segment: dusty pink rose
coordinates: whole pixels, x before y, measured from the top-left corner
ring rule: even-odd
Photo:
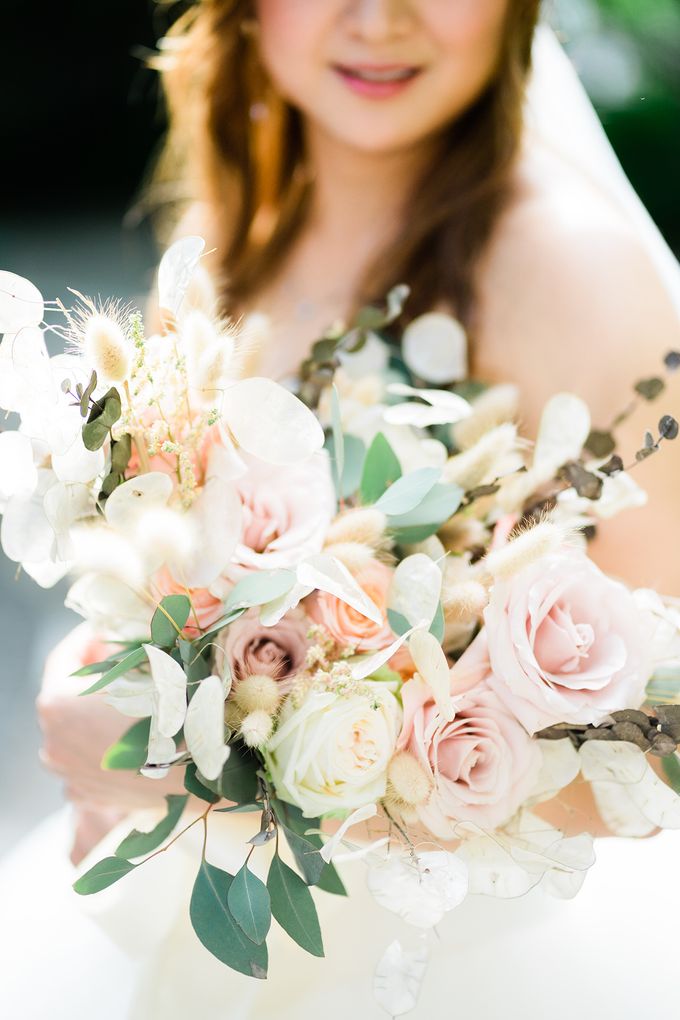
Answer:
[[[580,551],[564,551],[545,558],[523,570],[508,581],[496,583],[485,614],[485,628],[455,666],[453,673],[462,680],[488,654],[489,671],[488,684],[531,734],[559,721],[577,724],[599,723],[612,710],[637,707],[642,703],[649,674],[649,631],[647,617],[641,613],[627,588],[605,575]]]
[[[404,720],[398,748],[410,751],[423,766],[433,785],[430,799],[417,810],[422,823],[438,838],[455,838],[460,834],[456,827],[461,822],[473,823],[485,829],[495,828],[506,822],[529,796],[535,785],[541,765],[541,754],[537,745],[489,687],[484,682],[454,697],[454,719],[448,722],[442,717],[432,697],[431,689],[420,677],[405,682],[402,689]]]
[[[396,639],[387,619],[387,597],[393,574],[389,567],[377,560],[372,560],[354,576],[356,581],[381,612],[382,620],[379,625],[366,617],[337,597],[325,592],[318,591],[307,599],[306,606],[309,616],[317,623],[323,626],[340,646],[351,646],[360,652],[385,648]]]
[[[282,467],[247,458],[248,471],[234,481],[243,504],[243,527],[242,536],[233,557],[235,567],[228,570],[233,580],[247,571],[295,567],[306,557],[321,552],[327,531],[336,511],[336,499],[327,454],[322,451],[298,464]]]
[[[219,676],[223,676],[227,666],[235,684],[250,674],[264,674],[272,677],[288,687],[290,681],[304,666],[308,642],[309,621],[301,610],[290,611],[273,627],[265,627],[260,623],[257,610],[252,610],[219,632],[215,640],[216,648],[214,667]]]

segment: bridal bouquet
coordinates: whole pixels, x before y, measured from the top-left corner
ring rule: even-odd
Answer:
[[[562,898],[575,895],[595,857],[589,834],[565,835],[542,818],[543,805],[576,780],[589,784],[602,819],[614,833],[643,837],[659,827],[680,828],[680,610],[650,590],[631,591],[588,559],[586,541],[614,515],[646,501],[630,470],[679,434],[675,418],[664,414],[627,463],[614,435],[629,406],[610,429],[593,429],[588,408],[575,396],[560,393],[548,402],[533,445],[517,432],[521,401],[513,386],[484,387],[467,382],[464,332],[452,318],[433,312],[396,331],[407,288],[391,291],[384,309],[370,307],[317,342],[300,370],[295,393],[268,379],[241,377],[255,331],[219,320],[200,262],[202,239],[188,237],[166,252],[158,274],[160,332],[147,337],[140,315],[130,308],[81,300],[60,326],[45,326],[46,307],[35,286],[11,273],[0,273],[0,406],[20,415],[19,430],[0,433],[0,501],[3,551],[44,587],[73,575],[66,603],[90,622],[103,651],[77,675],[94,678],[83,694],[101,696],[135,722],[103,758],[104,769],[135,769],[150,780],[179,772],[186,793],[167,796],[167,813],[151,832],[136,831],[74,883],[77,893],[95,893],[140,867],[198,822],[206,828],[213,812],[257,813],[241,870],[231,875],[201,858],[190,904],[191,922],[204,947],[230,967],[258,978],[267,977],[267,935],[273,917],[304,950],[322,957],[324,945],[310,886],[343,896],[337,863],[364,867],[375,900],[424,933],[415,951],[392,942],[376,967],[375,995],[392,1016],[412,1009],[427,961],[427,934],[471,892],[513,898],[538,885]],[[656,399],[665,386],[663,374],[637,383],[633,403]],[[248,867],[251,854],[273,841],[266,884]],[[43,333],[49,328],[67,340],[67,352],[49,358]],[[680,367],[680,353],[668,352],[664,373]]]

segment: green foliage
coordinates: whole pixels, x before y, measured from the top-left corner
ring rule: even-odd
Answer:
[[[120,843],[115,852],[116,856],[128,859],[143,856],[155,850],[174,830],[183,812],[188,800],[188,795],[167,795],[165,798],[167,806],[166,816],[149,832],[142,832],[135,829]]]
[[[288,833],[298,837],[315,850],[319,850],[324,843],[318,834],[306,830],[320,828],[322,821],[318,818],[305,818],[299,808],[286,802],[273,798],[272,805],[277,821],[283,829],[300,868],[308,882],[325,891],[335,895],[347,896],[346,890],[333,864],[325,864],[318,878],[312,883],[308,876],[317,868],[317,863],[309,855],[308,847],[300,843],[292,844]],[[305,854],[302,861],[298,855],[301,850]],[[317,855],[320,862],[324,859]]]
[[[106,687],[115,680],[136,668],[146,661],[146,653],[141,646],[133,649],[129,652],[112,667],[105,672],[96,682],[84,691],[80,692],[80,696],[88,695],[96,692]]]
[[[662,759],[662,765],[670,786],[680,796],[680,760],[677,754],[673,754]]]
[[[257,771],[259,767],[259,761],[256,756],[241,744],[231,744],[231,752],[218,779],[213,781],[207,780],[199,774],[200,783],[220,797],[241,804],[252,803],[256,800],[258,789]]]
[[[271,922],[271,908],[269,892],[264,883],[249,870],[246,861],[229,886],[227,897],[227,904],[232,916],[245,935],[255,944],[260,945],[265,941]]]
[[[108,770],[137,770],[143,767],[147,757],[150,728],[150,717],[140,720],[131,726],[120,739],[106,750],[102,759],[101,768]]]
[[[323,944],[315,905],[308,887],[300,877],[282,861],[276,852],[270,866],[267,884],[271,900],[271,912],[277,921],[297,944],[314,956],[320,957],[324,955]]]
[[[82,430],[83,442],[87,450],[96,451],[102,447],[109,435],[111,428],[120,419],[122,411],[120,395],[114,386],[104,396],[93,402],[88,419]]]
[[[103,859],[76,881],[73,885],[74,890],[81,895],[89,895],[103,890],[128,874],[136,867],[127,860],[116,856],[112,856]]]
[[[375,507],[390,516],[403,515],[414,511],[422,502],[438,481],[441,473],[437,468],[425,467],[413,471],[394,482],[382,495],[376,502]]]
[[[305,837],[282,825],[287,841],[307,884],[316,886],[327,864],[319,853],[318,848]]]
[[[196,765],[192,762],[186,766],[184,778],[184,788],[191,794],[209,803],[217,803],[221,798],[220,794],[204,785],[197,775]]]
[[[229,893],[234,877],[203,860],[193,888],[190,906],[191,923],[197,936],[206,949],[219,960],[236,971],[263,980],[267,976],[268,958],[266,944],[258,945],[247,936],[234,918],[229,907]]]
[[[360,492],[361,502],[365,505],[370,505],[374,503],[380,498],[390,485],[394,484],[403,474],[400,463],[388,441],[382,433],[378,433],[374,438],[368,450],[364,461],[360,485]]]
[[[230,593],[224,608],[227,613],[237,610],[263,605],[287,593],[296,581],[294,572],[284,569],[277,570],[265,570],[250,574],[241,579],[234,587]]]
[[[388,527],[393,531],[396,541],[401,544],[412,544],[424,540],[437,532],[442,526],[459,508],[465,494],[461,487],[451,484],[436,484],[416,508],[408,513],[388,517]]]
[[[350,434],[344,434],[343,439],[344,454],[342,475],[340,479],[335,478],[336,491],[339,498],[344,500],[355,494],[359,488],[361,480],[366,451],[365,443],[359,438]],[[335,457],[335,445],[333,436],[329,435],[326,442],[326,447],[333,461]]]
[[[445,630],[445,621],[442,603],[440,602],[438,605],[436,613],[430,626],[429,630],[440,643],[443,641]]]
[[[161,648],[170,648],[175,645],[178,635],[185,625],[189,617],[191,609],[190,599],[185,595],[175,594],[162,598],[152,617],[151,626],[151,637],[153,644]]]

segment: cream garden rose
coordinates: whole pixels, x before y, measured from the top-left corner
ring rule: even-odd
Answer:
[[[393,754],[401,724],[401,709],[395,696],[383,684],[368,682],[351,688],[335,690],[311,688],[299,702],[294,693],[288,698],[282,709],[278,728],[263,752],[279,797],[300,807],[305,817],[315,817],[334,812],[344,812],[380,800],[386,792],[387,766]]]

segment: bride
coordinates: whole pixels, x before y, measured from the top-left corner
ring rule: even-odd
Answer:
[[[326,325],[405,280],[410,284],[409,316],[440,306],[453,312],[467,327],[472,373],[483,380],[518,383],[529,435],[548,396],[563,389],[578,392],[604,424],[621,409],[634,382],[655,372],[662,356],[680,341],[680,275],[670,252],[633,194],[565,57],[548,31],[537,28],[538,0],[202,0],[163,43],[159,58],[171,109],[171,132],[158,176],[176,179],[178,157],[188,207],[178,231],[203,234],[212,250],[210,269],[230,315],[266,314],[270,323],[253,368],[281,379],[291,374]],[[188,834],[149,868],[85,902],[70,892],[74,862],[99,860],[132,826],[129,811],[143,829],[171,784],[100,770],[101,751],[120,735],[120,718],[95,699],[80,699],[70,674],[86,655],[88,636],[79,628],[51,655],[39,704],[46,763],[64,779],[74,813],[49,819],[16,849],[0,870],[5,938],[0,1004],[10,1020],[171,1019],[191,1013],[204,1020],[253,1018],[372,1017],[383,1015],[370,996],[373,966],[395,934],[395,922],[370,900],[359,869],[346,868],[350,902],[320,892],[316,898],[328,956],[317,961],[274,933],[268,982],[252,981],[223,967],[202,948],[189,927],[187,906],[200,849]],[[470,897],[443,925],[415,1017],[593,1016],[613,1007],[622,1018],[674,1002],[675,925],[680,903],[672,833],[647,841],[600,840],[596,867],[574,902],[549,901],[537,891],[511,903]],[[669,553],[680,496],[680,448],[643,463],[638,478],[650,495],[649,507],[620,516],[593,545],[593,556],[608,572],[671,594],[680,590],[680,566]],[[232,871],[254,826],[249,816],[222,816],[211,832],[208,859]],[[564,828],[597,830],[592,809],[574,789],[561,804]],[[647,423],[644,410],[621,431],[621,448],[635,451]]]

